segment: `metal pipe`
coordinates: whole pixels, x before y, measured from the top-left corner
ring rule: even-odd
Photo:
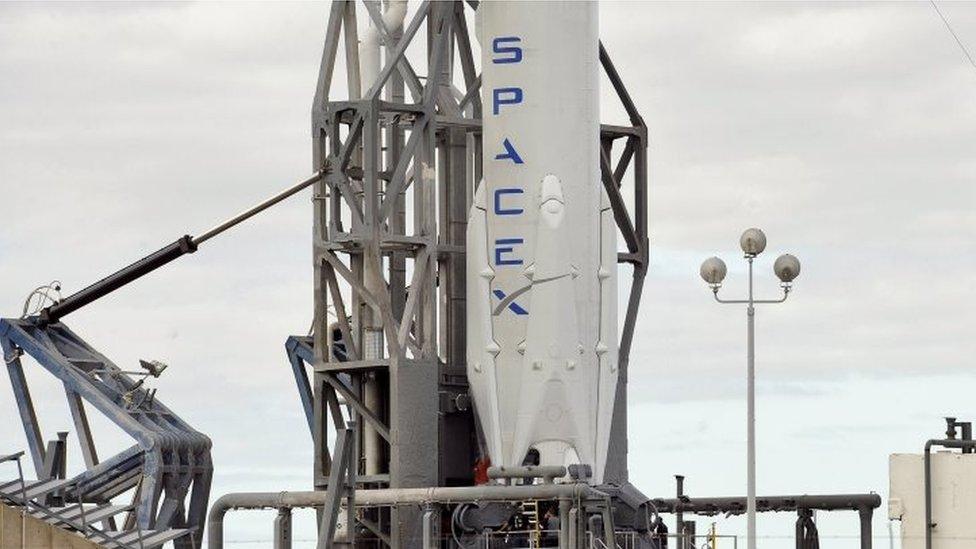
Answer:
[[[566,499],[559,500],[559,523],[560,527],[558,541],[559,547],[570,547],[569,543],[570,533],[570,514],[571,502]]]
[[[683,533],[684,520],[683,519],[683,514],[680,507],[676,507],[676,523],[675,532],[677,549],[685,549]],[[676,501],[682,501],[684,497],[683,487],[684,475],[675,475],[676,483]]]
[[[753,267],[754,256],[747,256],[749,281],[748,286],[747,331],[747,471],[747,549],[756,549],[756,472],[755,405],[755,321]]]
[[[398,36],[402,31],[407,9],[405,0],[386,3],[385,11],[379,21],[371,19],[359,46],[361,89],[370,89],[376,84],[382,68],[381,55],[382,31],[388,30]],[[364,310],[361,348],[364,360],[377,360],[383,358],[384,339],[382,313],[378,308],[368,307]],[[381,434],[367,421],[362,427],[362,455],[365,475],[376,475],[384,472],[384,451],[386,444]],[[378,416],[382,417],[383,383],[373,372],[364,376],[362,396],[365,407]],[[364,262],[364,282],[368,290],[376,296],[387,292],[382,273],[382,265],[368,260]],[[392,89],[396,78],[392,77],[387,85],[388,95]],[[388,54],[396,47],[394,42],[386,45]],[[377,154],[365,158],[381,163]],[[367,215],[371,210],[368,203],[366,209]],[[369,168],[382,169],[374,165]]]
[[[580,526],[579,507],[574,505],[569,509],[568,518],[569,526],[567,544],[567,548],[572,549],[578,549],[581,541],[579,536]]]
[[[602,533],[601,515],[592,514],[587,521],[587,527],[591,535],[591,539],[598,540],[598,541],[602,539],[602,536],[598,535]]]
[[[963,422],[958,424],[961,426],[962,433],[961,436],[963,440],[972,440],[972,422]],[[973,453],[973,448],[965,448],[961,451],[964,453]]]
[[[976,441],[970,440],[948,439],[930,439],[925,443],[924,450],[924,484],[925,506],[925,549],[932,549],[932,531],[935,526],[932,521],[931,492],[931,447],[936,446],[950,448],[969,449],[976,448]]]
[[[39,317],[41,326],[57,322],[63,317],[173,261],[183,255],[195,252],[200,244],[256,215],[317,182],[324,174],[320,172],[307,179],[283,191],[205,232],[197,237],[185,235],[168,245],[50,306],[42,310]]]
[[[381,30],[375,20],[370,20],[369,25],[363,35],[359,48],[360,60],[361,89],[367,90],[372,88],[378,79],[382,68],[381,57]],[[407,0],[393,0],[387,4],[382,17],[383,24],[393,40],[402,34],[407,12]],[[387,44],[387,55],[392,57],[396,46],[396,42]]]
[[[946,427],[946,439],[954,440],[956,437],[957,422],[955,417],[945,417]]]
[[[602,535],[605,543],[609,548],[618,547],[615,538],[614,525],[610,506],[605,506],[602,510],[601,521],[603,526]]]
[[[872,549],[872,523],[873,509],[869,507],[863,507],[858,510],[860,522],[860,549]]]
[[[57,322],[64,316],[167,264],[186,254],[195,252],[197,248],[195,243],[190,235],[184,235],[172,243],[75,293],[55,304],[48,306],[40,312],[40,324],[45,325]]]
[[[193,244],[199,245],[212,238],[290,197],[317,182],[324,176],[324,172],[318,172],[310,177],[275,195],[241,213],[214,227],[197,237],[193,237]]]
[[[881,506],[881,497],[877,494],[829,494],[825,495],[795,495],[757,496],[757,511],[767,512],[786,511],[794,511],[801,508],[808,509],[830,511],[846,510],[857,511],[862,507],[877,508]],[[683,512],[706,516],[722,514],[740,515],[745,512],[746,505],[744,497],[701,497],[674,499],[652,499],[651,501],[659,513],[676,513]]]
[[[531,479],[542,478],[544,483],[548,484],[552,484],[554,479],[565,477],[567,473],[566,466],[530,466],[505,466],[489,467],[487,471],[488,478],[493,479],[511,479],[515,478],[526,479]]]
[[[291,508],[278,509],[278,514],[274,523],[274,530],[273,549],[292,549],[292,536],[291,532],[292,524],[292,519]]]
[[[434,510],[432,506],[428,504],[425,507],[423,518],[423,549],[435,549],[433,529],[434,525],[433,522]]]
[[[609,496],[586,484],[574,483],[570,484],[548,484],[521,486],[492,485],[488,486],[356,490],[354,503],[355,507],[371,507],[431,503],[446,504],[473,501],[506,501],[570,499],[606,500]],[[213,504],[208,515],[208,549],[223,549],[223,518],[227,511],[234,509],[272,509],[316,507],[325,505],[327,491],[299,492],[234,493],[224,495]]]

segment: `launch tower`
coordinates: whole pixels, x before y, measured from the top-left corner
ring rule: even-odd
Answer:
[[[582,2],[358,2],[338,0],[332,4],[312,115],[314,168],[326,174],[314,188],[315,321],[312,338],[291,337],[288,348],[316,449],[314,472],[316,490],[326,490],[337,459],[331,438],[351,427],[351,465],[356,491],[472,486],[490,476],[534,475],[522,466],[570,466],[557,477],[602,486],[609,495],[627,494],[631,516],[643,501],[628,484],[626,422],[628,361],[647,263],[647,130],[597,33],[597,4]],[[407,503],[361,510],[350,524],[404,548],[424,530],[423,506]],[[599,124],[599,80],[608,81],[628,118],[626,125]],[[616,264],[630,266],[629,297],[618,336]]]

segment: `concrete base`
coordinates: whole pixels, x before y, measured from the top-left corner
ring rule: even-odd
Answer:
[[[21,509],[0,504],[0,549],[100,549],[101,546],[83,538],[75,533],[53,526],[43,521],[30,516],[23,516]]]

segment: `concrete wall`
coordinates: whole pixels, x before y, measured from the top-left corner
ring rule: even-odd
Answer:
[[[74,533],[53,526],[30,516],[24,517],[19,509],[0,504],[0,549],[100,549],[100,546],[85,539]]]

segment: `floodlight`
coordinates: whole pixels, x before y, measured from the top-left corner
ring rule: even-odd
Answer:
[[[158,378],[169,365],[156,360],[140,360],[139,362],[141,367],[145,370],[152,376]]]

